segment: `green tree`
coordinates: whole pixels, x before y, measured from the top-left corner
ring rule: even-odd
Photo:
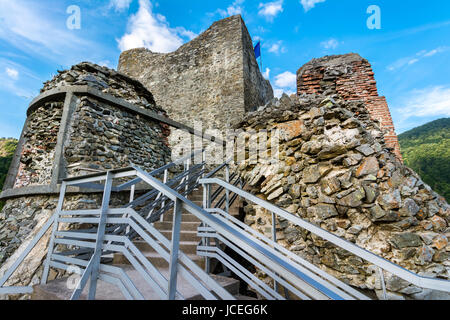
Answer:
[[[406,165],[416,171],[422,178],[429,185],[437,192],[449,201],[450,199],[450,118],[444,118],[429,123],[399,135],[399,139],[404,159]]]

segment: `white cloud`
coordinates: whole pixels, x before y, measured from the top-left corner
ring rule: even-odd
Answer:
[[[279,0],[279,1],[270,2],[266,3],[260,3],[259,5],[259,9],[260,9],[258,13],[259,15],[263,16],[270,21],[272,21],[279,13],[283,12],[283,0]]]
[[[431,117],[450,117],[450,86],[434,86],[418,90],[414,90],[393,107],[393,114],[396,119],[396,127],[398,131],[403,131],[421,123]]]
[[[276,76],[275,79],[275,84],[277,87],[286,88],[295,88],[296,86],[296,82],[297,80],[296,75],[288,71],[285,72]]]
[[[272,71],[268,68],[266,68],[265,73],[264,71],[263,75],[265,79],[269,79],[270,77],[270,71]]]
[[[284,93],[288,95],[289,96],[293,95],[291,94],[296,94],[296,92],[291,90],[284,90],[279,88],[275,88],[274,91],[274,96],[278,98],[282,98],[281,97],[283,94]]]
[[[440,47],[438,48],[437,48],[428,52],[426,52],[422,55],[425,57],[430,57],[435,55],[436,54],[444,52],[448,49],[444,47]]]
[[[399,59],[386,68],[390,71],[394,71],[398,69],[402,68],[406,66],[412,65],[426,58],[429,58],[434,56],[437,54],[445,52],[449,50],[449,47],[438,47],[438,48],[431,50],[423,50],[417,53],[413,56],[406,57]]]
[[[21,65],[14,62],[8,59],[0,58],[0,70],[5,70],[0,73],[0,91],[20,97],[29,100],[38,95],[38,91],[35,84],[43,82],[29,70]],[[1,110],[2,114],[6,110]]]
[[[220,9],[217,10],[218,13],[224,18],[230,16],[241,14],[243,13],[243,9],[242,5],[244,2],[244,0],[235,0],[226,10]]]
[[[114,69],[114,67],[111,62],[112,61],[106,60],[100,60],[102,61],[97,62],[98,65],[112,69]]]
[[[19,76],[19,72],[15,69],[7,67],[6,70],[7,75],[12,79],[15,80],[17,80]]]
[[[315,7],[316,4],[321,3],[327,1],[325,0],[301,0],[301,4],[302,4],[305,11],[306,12],[307,12]]]
[[[47,61],[52,61],[64,65],[69,65],[80,61],[80,57],[84,57],[85,60],[91,58],[91,55],[102,55],[102,47],[96,42],[90,41],[78,35],[78,32],[74,32],[66,28],[65,20],[68,16],[64,14],[52,16],[50,10],[45,10],[39,2],[19,0],[11,1],[0,0],[0,19],[1,23],[0,32],[0,39],[20,51],[32,56],[33,58],[42,57]]]
[[[406,117],[414,116],[417,117],[440,116],[438,115],[446,116],[450,116],[450,87],[440,86],[436,86],[418,90],[414,90],[404,102],[404,106],[402,110]]]
[[[331,39],[323,42],[321,42],[321,46],[325,49],[327,50],[331,49],[335,49],[339,46],[339,42],[335,39]]]
[[[279,41],[271,45],[268,51],[272,53],[279,54],[281,53],[285,53],[287,51],[285,47],[283,45],[283,41]]]
[[[278,98],[280,98],[284,92],[284,90],[283,89],[275,88],[274,91],[274,96]]]
[[[114,8],[116,12],[121,12],[129,9],[130,5],[133,0],[110,0],[109,7],[110,8]]]
[[[291,72],[287,71],[285,72],[280,74],[275,77],[275,80],[274,95],[279,98],[281,97],[284,92],[288,95],[296,94],[297,76]]]
[[[153,13],[153,6],[149,0],[139,0],[139,8],[138,12],[130,17],[128,24],[128,33],[126,34],[118,41],[120,50],[124,51],[135,48],[144,47],[154,52],[165,53],[171,52],[179,48],[185,41],[181,38],[186,36],[190,40],[195,34],[181,27],[175,28],[176,29],[170,28],[166,19],[163,15]]]

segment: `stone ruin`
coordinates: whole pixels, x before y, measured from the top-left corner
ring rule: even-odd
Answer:
[[[269,142],[267,153],[238,164],[237,170],[248,183],[249,191],[331,232],[421,275],[448,279],[450,267],[448,238],[450,234],[450,208],[443,198],[434,192],[413,171],[402,164],[398,142],[385,97],[379,97],[373,72],[368,61],[355,54],[315,59],[298,70],[298,96],[275,98],[269,82],[262,77],[254,56],[251,38],[240,15],[217,22],[201,35],[172,53],[160,55],[141,48],[125,52],[120,57],[119,72],[84,62],[60,73],[45,85],[40,96],[31,103],[22,135],[0,199],[7,201],[0,215],[0,276],[6,270],[53,213],[56,206],[61,179],[136,164],[148,171],[168,163],[174,141],[170,142],[168,122],[160,119],[166,116],[190,126],[197,120],[202,120],[204,128],[225,129],[231,126],[245,130],[250,139],[254,130],[279,130],[282,140],[278,150]],[[277,233],[280,244],[311,261],[333,275],[363,290],[373,290],[380,296],[381,285],[372,266],[316,237],[279,219]],[[31,285],[39,282],[49,237],[48,233],[6,285]],[[414,287],[391,275],[385,274],[390,299],[415,299],[448,298],[437,293]],[[99,207],[101,200],[99,194],[73,188],[64,205],[71,209],[87,209]],[[245,223],[266,234],[270,233],[270,215],[259,207],[245,205]],[[50,280],[62,275],[53,270],[50,274]],[[270,157],[278,152],[280,156],[276,162]],[[122,201],[120,194],[114,201]]]
[[[256,142],[268,145],[267,151],[259,155],[256,162],[256,155],[238,164],[240,174],[248,183],[248,191],[314,224],[420,275],[450,279],[450,247],[448,240],[450,233],[450,207],[445,200],[424,183],[416,173],[402,164],[387,145],[379,122],[373,120],[365,101],[348,101],[337,95],[304,94],[298,97],[286,95],[249,114],[235,128],[244,128],[249,140],[256,139],[254,133],[265,129],[269,134],[266,140]],[[381,285],[376,268],[359,258],[280,218],[277,222],[277,239],[279,243],[336,277],[360,289],[376,291],[378,297],[382,297]],[[386,273],[386,283],[389,299],[423,299],[450,298],[450,296],[415,287],[395,276]],[[257,205],[246,205],[245,223],[271,238],[272,215]],[[279,146],[271,144],[273,133],[282,138]]]
[[[222,131],[231,127],[231,124],[242,119],[246,112],[254,110],[256,106],[264,105],[274,97],[272,88],[269,81],[262,76],[254,54],[252,39],[240,15],[236,15],[216,22],[206,31],[174,52],[166,54],[155,53],[143,48],[130,50],[122,53],[119,62],[118,70],[142,82],[153,94],[157,103],[167,111],[170,118],[194,128],[195,121],[200,121],[204,129],[218,129]],[[176,135],[172,135],[171,146],[177,143]]]
[[[270,82],[262,77],[254,55],[252,41],[241,16],[234,16],[217,22],[197,38],[170,54],[156,54],[144,49],[133,50],[122,53],[119,64],[119,72],[87,62],[73,66],[70,70],[60,71],[52,80],[45,83],[40,95],[30,104],[25,125],[0,198],[7,201],[0,215],[0,276],[5,272],[55,211],[61,179],[107,170],[126,167],[133,164],[150,171],[171,162],[172,146],[169,140],[174,124],[179,127],[172,119],[193,127],[193,120],[201,120],[204,127],[226,129],[232,120],[240,120],[252,107],[266,103],[274,97]],[[39,282],[50,234],[48,233],[40,242],[6,285],[32,285]],[[66,199],[64,208],[77,209],[89,209],[98,208],[101,202],[101,194],[73,187]],[[129,194],[118,194],[112,201],[112,206],[124,202]],[[49,280],[54,279],[63,275],[51,270]]]
[[[62,71],[50,81],[45,83],[40,95],[31,104],[27,113],[27,118],[1,197],[6,203],[0,215],[0,275],[3,274],[52,215],[58,202],[59,184],[62,179],[112,169],[127,167],[132,163],[150,171],[160,167],[171,161],[171,151],[168,140],[170,130],[167,124],[155,120],[155,116],[166,116],[166,112],[156,104],[151,93],[139,82],[113,70],[89,63],[81,63],[68,70]],[[28,285],[38,283],[42,272],[42,267],[50,234],[50,230],[6,285]],[[64,205],[71,209],[94,209],[100,206],[103,194],[77,188],[72,189]],[[55,278],[59,275],[53,270],[50,274],[50,280]],[[121,197],[119,194],[114,201],[120,201]]]
[[[383,131],[386,143],[388,147],[392,148],[397,157],[402,161],[402,156],[400,151],[400,147],[388,105],[385,97],[379,96],[373,71],[369,62],[357,54],[351,53],[352,54],[329,56],[312,60],[299,69],[297,73],[297,94],[300,95],[304,93],[309,94],[315,93],[327,95],[336,94],[349,101],[358,100],[363,100],[369,112],[374,120],[379,120]]]

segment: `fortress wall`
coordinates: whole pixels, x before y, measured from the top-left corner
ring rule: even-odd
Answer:
[[[314,59],[306,64],[298,70],[297,75],[298,94],[300,95],[304,93],[309,94],[313,93],[326,94],[338,94],[346,100],[363,100],[365,103],[373,119],[380,121],[382,129],[386,138],[387,145],[392,148],[399,159],[402,160],[400,147],[389,108],[385,97],[379,97],[373,70],[369,62],[361,57],[357,54],[348,54],[346,55],[328,56],[318,59]]]
[[[238,164],[241,176],[247,183],[247,190],[261,199],[269,201],[288,212],[401,266],[413,272],[433,278],[450,279],[450,206],[445,200],[422,181],[419,175],[401,163],[388,147],[378,122],[372,120],[367,107],[360,101],[350,101],[340,98],[314,94],[289,97],[285,95],[257,111],[249,114],[237,127],[245,130],[249,135],[257,129],[264,129],[268,132],[266,152],[258,154],[258,160],[251,156]],[[363,260],[278,216],[276,233],[279,244],[341,280],[363,290],[374,291],[380,299],[384,296],[376,267]],[[450,294],[419,288],[385,271],[387,299],[450,299]],[[268,237],[272,238],[272,213],[259,206],[249,203],[244,207],[246,224]],[[260,271],[256,274],[269,285],[273,285],[273,280]],[[271,143],[276,128],[280,133],[279,144]]]
[[[0,215],[0,277],[25,248],[27,244],[53,214],[58,200],[59,186],[62,179],[112,169],[127,167],[133,164],[150,171],[169,163],[171,159],[171,151],[168,140],[170,128],[144,112],[151,112],[159,116],[167,116],[166,112],[155,104],[152,94],[138,82],[118,72],[89,63],[81,63],[68,70],[62,71],[50,81],[45,83],[40,95],[31,104],[27,114],[27,120],[2,193],[0,198],[7,201]],[[7,284],[12,285],[22,285],[37,284],[42,273],[42,263],[47,251],[49,235],[48,233]],[[101,194],[95,190],[70,190],[64,205],[64,209],[89,209],[98,208],[101,203]],[[126,204],[130,194],[121,193],[112,200],[113,205]],[[52,271],[50,279],[58,276],[57,271]]]
[[[171,118],[189,126],[193,126],[195,121],[201,121],[204,128],[224,129],[229,127],[231,123],[237,122],[243,118],[246,112],[266,103],[273,98],[273,91],[268,81],[264,79],[260,72],[254,55],[252,41],[242,18],[238,15],[214,23],[211,27],[196,38],[182,46],[174,52],[165,54],[155,53],[143,48],[130,50],[122,53],[119,62],[118,70],[142,82],[154,95],[156,102],[166,110]]]

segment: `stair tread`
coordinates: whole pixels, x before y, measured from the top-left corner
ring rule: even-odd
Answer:
[[[67,286],[67,277],[48,282],[46,285],[35,285],[32,300],[69,300],[72,292]],[[161,300],[161,297],[156,294],[145,281],[139,273],[131,265],[115,265],[122,268],[142,294],[146,300]],[[117,287],[98,279],[98,284],[96,298],[98,300],[124,300],[125,297]],[[197,291],[189,282],[178,274],[177,286],[180,293],[188,300],[202,300]],[[238,291],[238,284],[235,279],[213,275],[210,276],[233,295],[236,295]],[[81,300],[86,300],[90,282],[89,280],[81,296]],[[169,272],[169,268],[160,268],[159,270],[167,279]]]

